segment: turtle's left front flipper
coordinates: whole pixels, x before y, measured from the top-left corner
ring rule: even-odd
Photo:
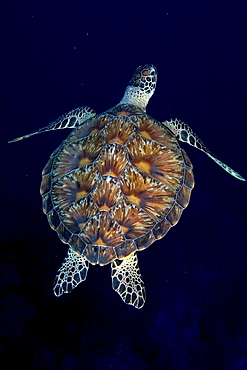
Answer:
[[[245,179],[238,173],[222,162],[213,154],[211,153],[198,136],[194,133],[190,127],[180,120],[176,119],[172,120],[162,122],[165,126],[169,128],[177,138],[179,140],[197,148],[205,153],[220,166],[227,172],[231,175],[240,180],[245,181]]]
[[[31,133],[9,141],[9,143],[11,143],[23,140],[37,134],[42,133],[47,131],[63,129],[68,128],[74,128],[81,124],[88,119],[94,117],[96,114],[94,110],[86,106],[84,106],[73,110],[65,114],[51,123],[47,126],[42,128],[37,131]]]

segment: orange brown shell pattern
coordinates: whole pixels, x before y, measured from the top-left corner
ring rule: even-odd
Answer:
[[[180,147],[175,137],[165,126],[146,115],[138,113],[135,108],[127,106],[119,106],[87,121],[82,125],[74,129],[68,137],[51,156],[42,174],[41,194],[43,198],[43,209],[48,218],[51,228],[55,230],[62,241],[70,245],[76,253],[83,254],[90,263],[104,265],[116,259],[122,259],[132,252],[145,249],[157,239],[162,238],[178,221],[184,208],[188,205],[194,182],[191,162],[186,154]]]

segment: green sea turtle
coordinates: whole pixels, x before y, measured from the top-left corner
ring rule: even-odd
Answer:
[[[119,104],[103,113],[98,115],[89,107],[81,107],[70,112],[40,130],[11,141],[15,142],[46,131],[73,128],[72,132],[52,154],[42,173],[41,193],[43,201],[43,210],[52,229],[56,230],[60,239],[69,246],[68,253],[55,279],[54,292],[56,296],[71,292],[78,284],[86,279],[89,263],[104,265],[111,263],[112,288],[117,291],[125,303],[141,308],[145,302],[145,288],[138,265],[137,252],[146,248],[158,239],[162,238],[178,221],[183,211],[188,204],[194,183],[192,165],[185,151],[180,147],[178,140],[185,142],[201,150],[231,175],[241,180],[245,179],[219,160],[208,150],[191,128],[178,119],[160,122],[146,115],[146,107],[155,90],[157,78],[157,69],[152,65],[145,65],[137,68]]]

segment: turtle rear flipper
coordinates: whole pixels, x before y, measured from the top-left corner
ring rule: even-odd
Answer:
[[[117,259],[111,263],[112,273],[111,272],[112,282],[112,286],[115,291],[120,295],[122,299],[126,304],[130,304],[139,309],[143,307],[146,297],[145,288],[138,264],[137,253],[133,253],[122,260]]]
[[[88,119],[93,117],[96,115],[95,111],[90,108],[86,106],[84,106],[75,109],[65,114],[59,118],[48,125],[42,128],[37,131],[31,133],[17,138],[10,141],[7,143],[11,143],[23,140],[28,138],[34,135],[48,131],[55,130],[70,128],[74,128],[81,124]]]
[[[189,126],[180,120],[176,119],[172,120],[171,118],[171,120],[162,122],[165,126],[169,128],[177,138],[179,140],[183,142],[185,142],[194,147],[204,152],[221,167],[227,172],[231,175],[238,179],[242,181],[246,181],[240,174],[221,161],[212,153],[209,150],[204,144],[200,138],[193,131]]]
[[[63,263],[58,272],[56,276],[53,289],[56,296],[60,296],[64,293],[70,293],[73,289],[77,287],[77,285],[86,279],[89,266],[89,264],[85,257],[74,252],[72,248],[69,248],[67,255],[65,258]]]

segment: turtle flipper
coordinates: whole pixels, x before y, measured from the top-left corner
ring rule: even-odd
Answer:
[[[42,133],[47,131],[63,129],[68,128],[74,128],[81,124],[88,119],[93,117],[96,115],[95,111],[90,108],[86,106],[84,106],[73,110],[65,114],[51,123],[47,126],[42,128],[37,131],[31,133],[9,141],[9,143],[11,143],[23,140],[37,134]]]
[[[89,266],[88,261],[81,255],[79,255],[72,250],[72,248],[69,248],[67,255],[64,260],[62,265],[58,271],[55,279],[53,291],[56,296],[60,296],[64,293],[69,293],[80,283],[86,279]]]
[[[190,127],[180,120],[176,119],[168,121],[161,122],[165,125],[165,126],[169,128],[180,141],[185,142],[194,147],[204,152],[221,167],[227,172],[231,175],[240,180],[245,181],[245,179],[238,173],[222,162],[213,154],[208,149],[197,135],[193,131]]]
[[[139,309],[143,307],[146,298],[144,282],[143,281],[138,264],[137,254],[135,252],[122,260],[117,259],[111,263],[112,273],[111,271],[112,282],[112,286],[115,291],[120,295],[122,299],[126,304],[130,304]]]

